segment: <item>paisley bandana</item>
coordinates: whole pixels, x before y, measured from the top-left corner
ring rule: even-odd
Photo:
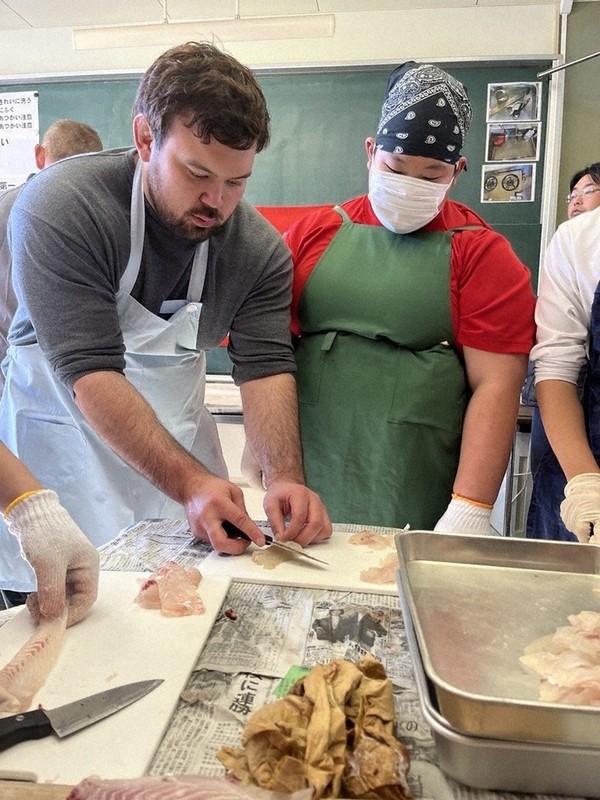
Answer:
[[[420,64],[410,61],[396,68],[389,76],[386,90],[386,94],[376,138],[377,148],[392,153],[427,157],[453,164],[458,161],[472,117],[472,110],[465,87],[442,69],[430,64]]]

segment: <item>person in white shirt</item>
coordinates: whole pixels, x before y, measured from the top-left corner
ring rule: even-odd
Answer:
[[[548,247],[541,276],[536,314],[537,342],[530,355],[535,367],[535,387],[543,423],[551,448],[538,468],[534,483],[533,512],[537,514],[538,524],[528,536],[595,542],[594,532],[600,520],[600,207],[586,213],[578,215],[559,226]],[[583,397],[577,387],[581,370],[586,369]],[[541,535],[550,530],[551,536]]]

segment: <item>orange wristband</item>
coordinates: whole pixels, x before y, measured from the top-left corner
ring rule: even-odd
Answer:
[[[8,505],[4,511],[4,516],[8,515],[16,506],[16,505],[29,496],[39,493],[44,491],[44,489],[36,489],[27,491],[20,495],[8,504]]]
[[[454,499],[466,502],[472,505],[489,510],[493,509],[493,504],[486,503],[467,498],[456,493],[452,493],[451,497]]]

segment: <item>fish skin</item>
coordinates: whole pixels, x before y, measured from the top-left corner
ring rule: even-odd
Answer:
[[[34,696],[44,684],[59,655],[66,629],[67,608],[61,616],[53,620],[41,620],[29,638],[11,660],[0,671],[0,717],[4,717],[25,711],[29,708]]]
[[[264,790],[254,786],[249,786],[224,778],[215,778],[191,775],[147,777],[135,779],[113,780],[104,780],[93,776],[84,780],[72,789],[65,800],[289,800],[310,800],[313,791],[306,790],[292,794],[285,794]]]

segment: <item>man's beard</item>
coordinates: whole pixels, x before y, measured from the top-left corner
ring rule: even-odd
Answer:
[[[150,177],[146,187],[148,198],[161,224],[174,234],[193,242],[203,242],[210,238],[223,225],[218,210],[202,204],[189,211],[182,217],[177,216],[166,208],[159,198],[159,193],[154,191]],[[207,228],[197,226],[192,220],[192,215],[196,215],[216,220],[216,224]]]

